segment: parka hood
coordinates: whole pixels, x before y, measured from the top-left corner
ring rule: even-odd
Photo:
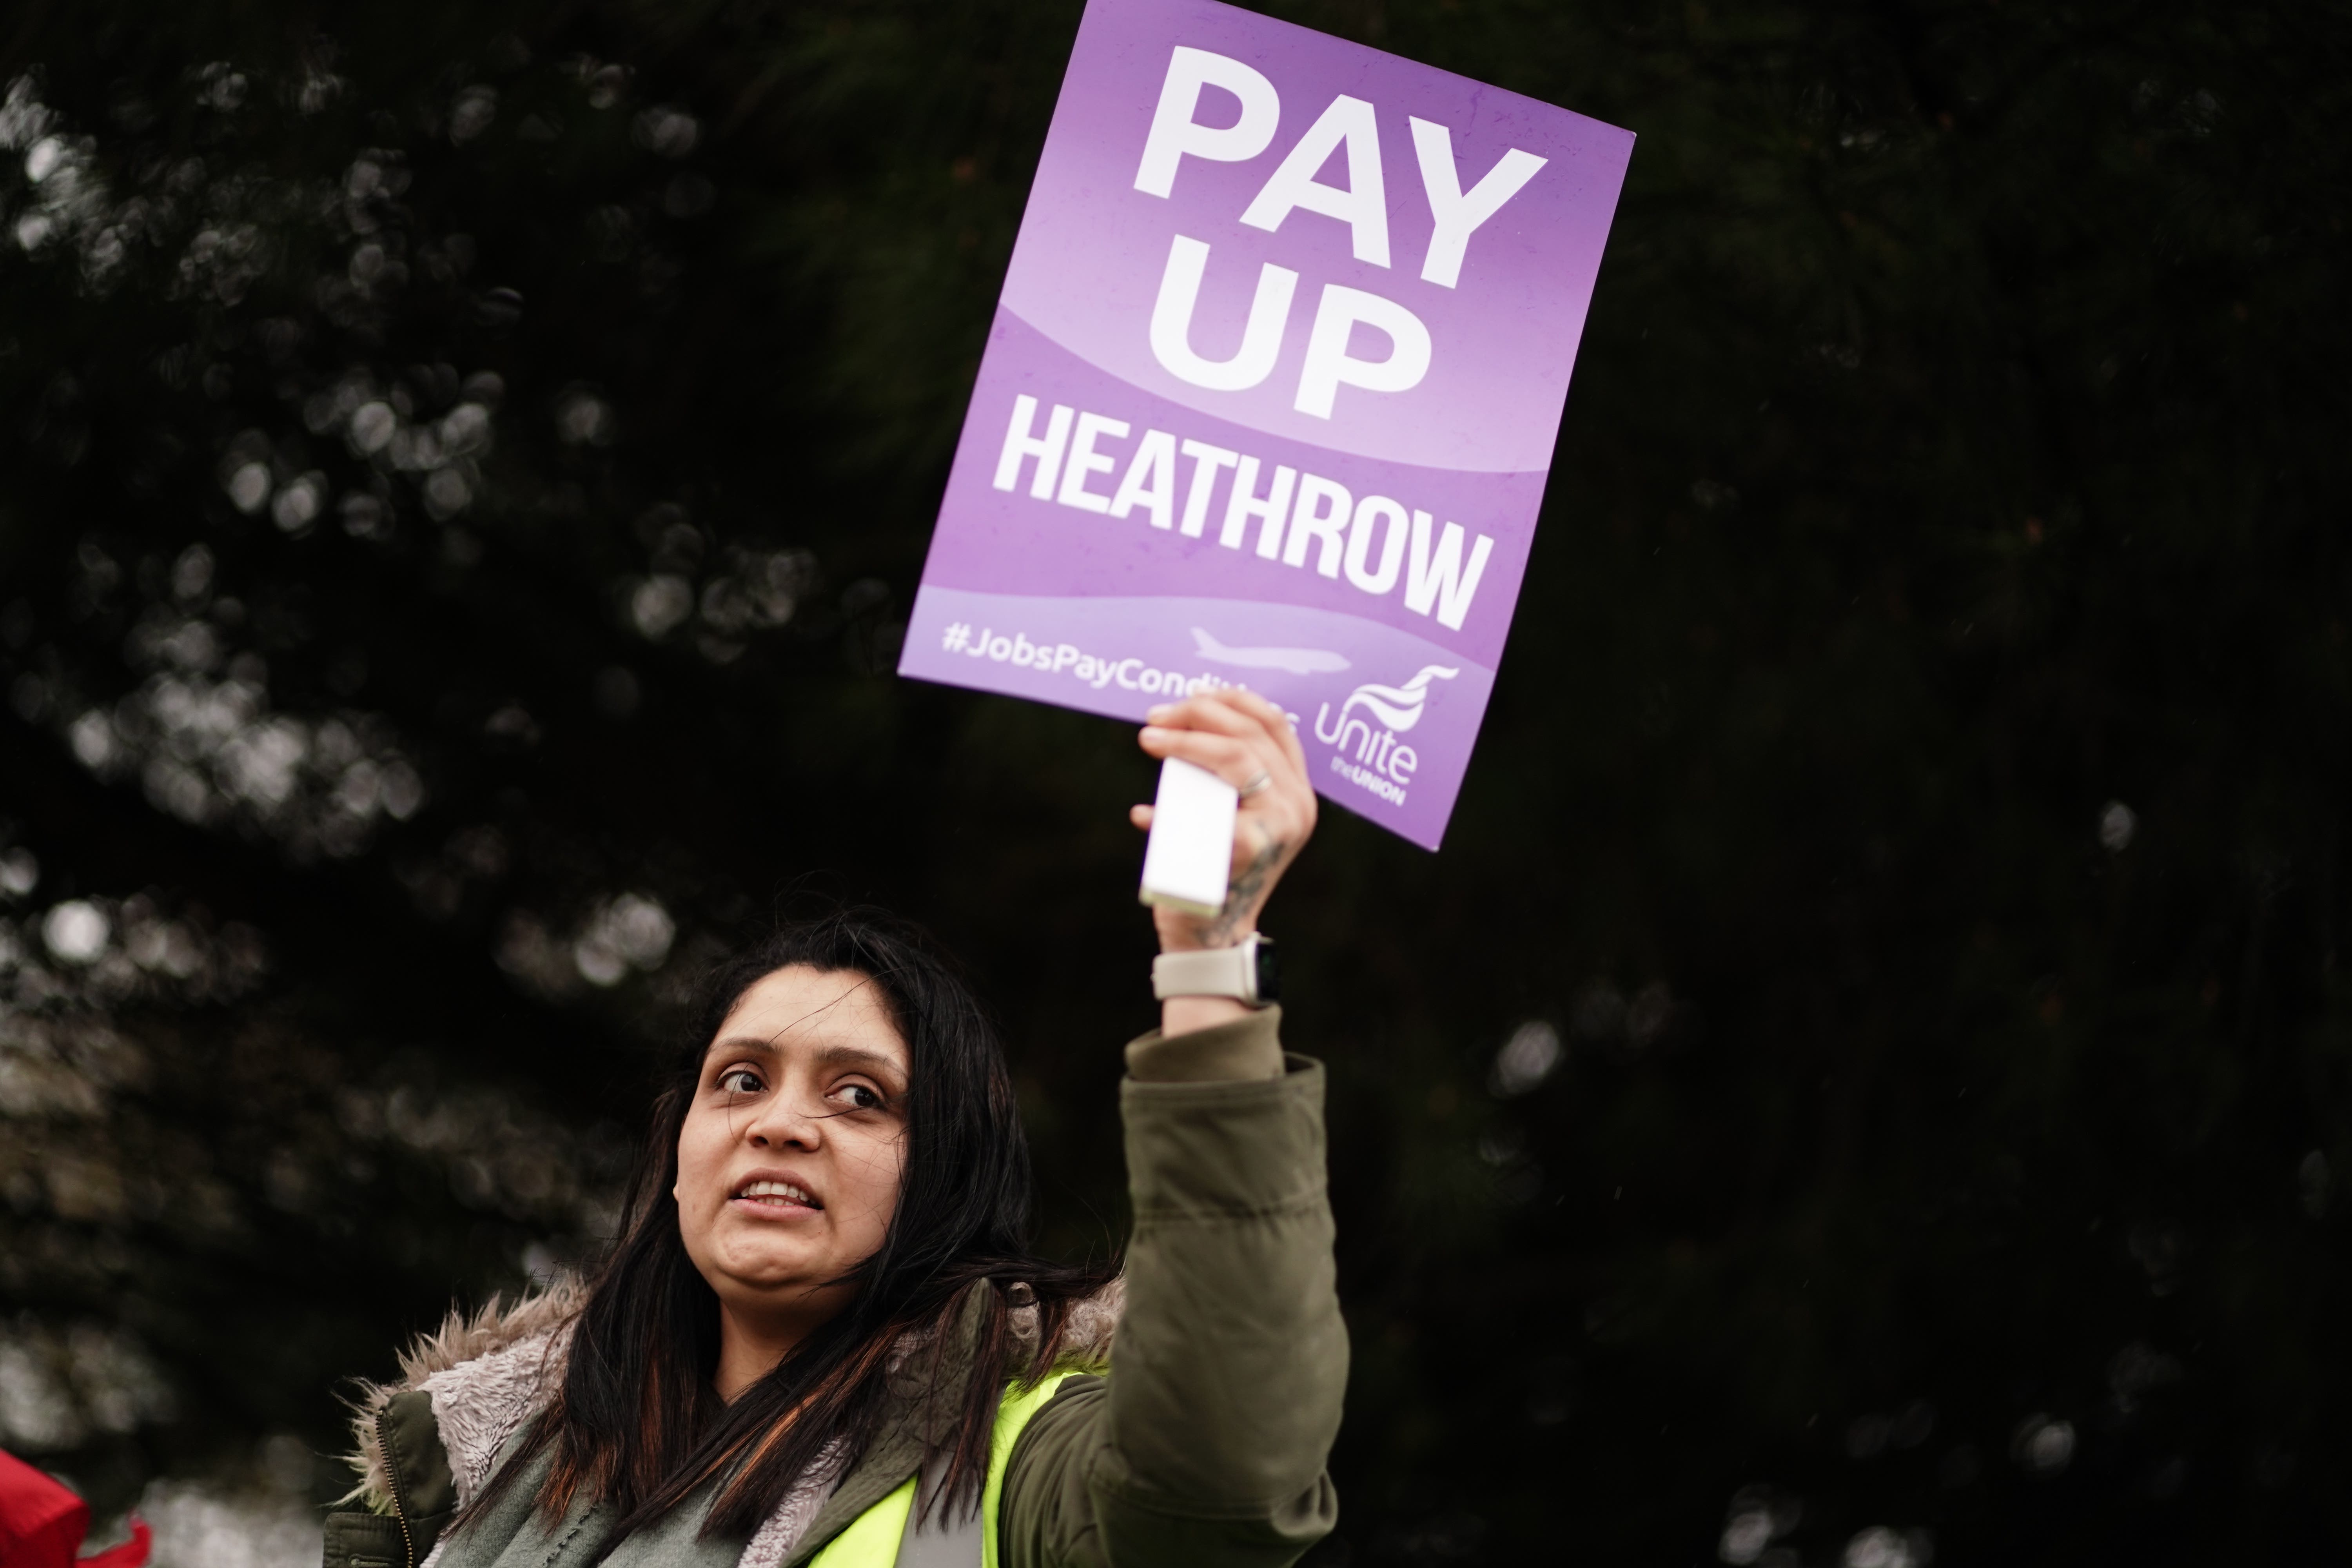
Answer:
[[[584,1281],[568,1277],[510,1303],[496,1296],[469,1317],[454,1307],[436,1330],[419,1336],[400,1354],[397,1381],[362,1384],[352,1401],[354,1449],[348,1460],[359,1481],[344,1500],[386,1514],[394,1510],[392,1482],[376,1425],[386,1405],[398,1394],[421,1391],[430,1394],[435,1421],[449,1460],[459,1506],[468,1503],[487,1481],[506,1442],[549,1403],[562,1382],[574,1325],[590,1292]],[[1107,1365],[1124,1303],[1124,1279],[1116,1279],[1074,1307],[1064,1331],[1061,1360],[1083,1365]],[[1039,1330],[1040,1312],[1033,1302],[1013,1307],[1011,1321],[1017,1344],[1034,1347]],[[893,1352],[894,1366],[923,1348],[919,1337],[909,1333]]]
[[[399,1378],[390,1383],[362,1382],[351,1402],[354,1447],[347,1460],[359,1480],[343,1502],[359,1501],[377,1513],[392,1511],[392,1485],[376,1423],[385,1405],[398,1394],[429,1391],[463,1500],[469,1500],[487,1469],[468,1486],[448,1416],[463,1407],[457,1425],[464,1429],[484,1424],[465,1416],[488,1417],[493,1426],[508,1413],[515,1418],[484,1458],[543,1405],[562,1376],[562,1356],[589,1289],[578,1278],[566,1277],[510,1302],[497,1295],[469,1316],[453,1306],[436,1329],[415,1337],[399,1354]]]

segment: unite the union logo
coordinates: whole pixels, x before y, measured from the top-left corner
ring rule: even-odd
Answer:
[[[1412,746],[1400,742],[1400,735],[1416,727],[1425,710],[1433,681],[1454,679],[1459,669],[1430,664],[1398,687],[1368,682],[1357,687],[1342,703],[1335,720],[1328,701],[1319,705],[1314,729],[1318,740],[1335,748],[1331,770],[1370,792],[1402,806],[1419,758]]]

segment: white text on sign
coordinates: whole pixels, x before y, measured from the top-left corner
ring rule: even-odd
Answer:
[[[1356,498],[1339,482],[1277,464],[1267,476],[1260,458],[1152,428],[1142,433],[1115,489],[1092,488],[1120,467],[1118,456],[1099,447],[1130,437],[1130,423],[1055,404],[1039,428],[1039,400],[1024,393],[1016,396],[992,479],[996,490],[1014,491],[1024,466],[1034,462],[1028,491],[1033,498],[1124,520],[1141,510],[1152,526],[1198,539],[1205,533],[1221,477],[1231,470],[1216,537],[1221,546],[1242,551],[1255,521],[1255,556],[1292,568],[1307,567],[1373,596],[1384,596],[1402,586],[1406,607],[1456,631],[1462,627],[1493,550],[1493,539],[1478,533],[1465,560],[1465,530],[1450,520],[1440,530],[1431,513],[1377,494]],[[1190,464],[1189,484],[1179,487],[1180,458]]]
[[[1294,212],[1302,210],[1348,225],[1354,259],[1387,269],[1391,264],[1386,185],[1373,103],[1340,93],[1286,153],[1238,219],[1245,226],[1276,233]],[[1182,158],[1244,163],[1267,152],[1280,121],[1280,94],[1266,76],[1240,60],[1200,48],[1174,47],[1134,181],[1134,189],[1165,199],[1171,196]],[[1425,377],[1433,353],[1430,332],[1418,315],[1396,300],[1328,282],[1319,294],[1293,406],[1314,417],[1330,419],[1342,384],[1381,394],[1409,391]],[[1296,270],[1263,262],[1240,347],[1230,360],[1210,361],[1192,351],[1190,328],[1212,248],[1206,242],[1180,234],[1173,237],[1150,323],[1150,345],[1160,364],[1181,381],[1214,391],[1243,391],[1263,384],[1276,363],[1298,281]],[[1448,127],[1409,115],[1408,123],[1433,229],[1418,277],[1448,290],[1458,288],[1471,237],[1546,165],[1546,158],[1511,148],[1465,193]],[[1229,126],[1203,125],[1197,117],[1203,89],[1218,89],[1239,101],[1240,116]],[[1355,328],[1370,327],[1388,340],[1385,358],[1363,360],[1349,353]],[[1335,187],[1315,177],[1335,153],[1344,152],[1348,184]]]

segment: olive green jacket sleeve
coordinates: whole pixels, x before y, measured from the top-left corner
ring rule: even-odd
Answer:
[[[1010,1463],[1000,1516],[1004,1568],[1280,1568],[1333,1529],[1337,1499],[1323,1465],[1339,1422],[1349,1350],[1334,1289],[1333,1225],[1327,1196],[1321,1066],[1279,1051],[1277,1009],[1239,1022],[1169,1039],[1151,1034],[1131,1045],[1121,1098],[1135,1224],[1126,1265],[1127,1301],[1107,1378],[1074,1378],[1025,1430]]]

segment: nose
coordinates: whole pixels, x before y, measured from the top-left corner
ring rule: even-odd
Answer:
[[[812,1152],[822,1144],[824,1118],[803,1105],[803,1096],[787,1091],[771,1096],[742,1131],[746,1141],[751,1147],[766,1149],[791,1149]]]

